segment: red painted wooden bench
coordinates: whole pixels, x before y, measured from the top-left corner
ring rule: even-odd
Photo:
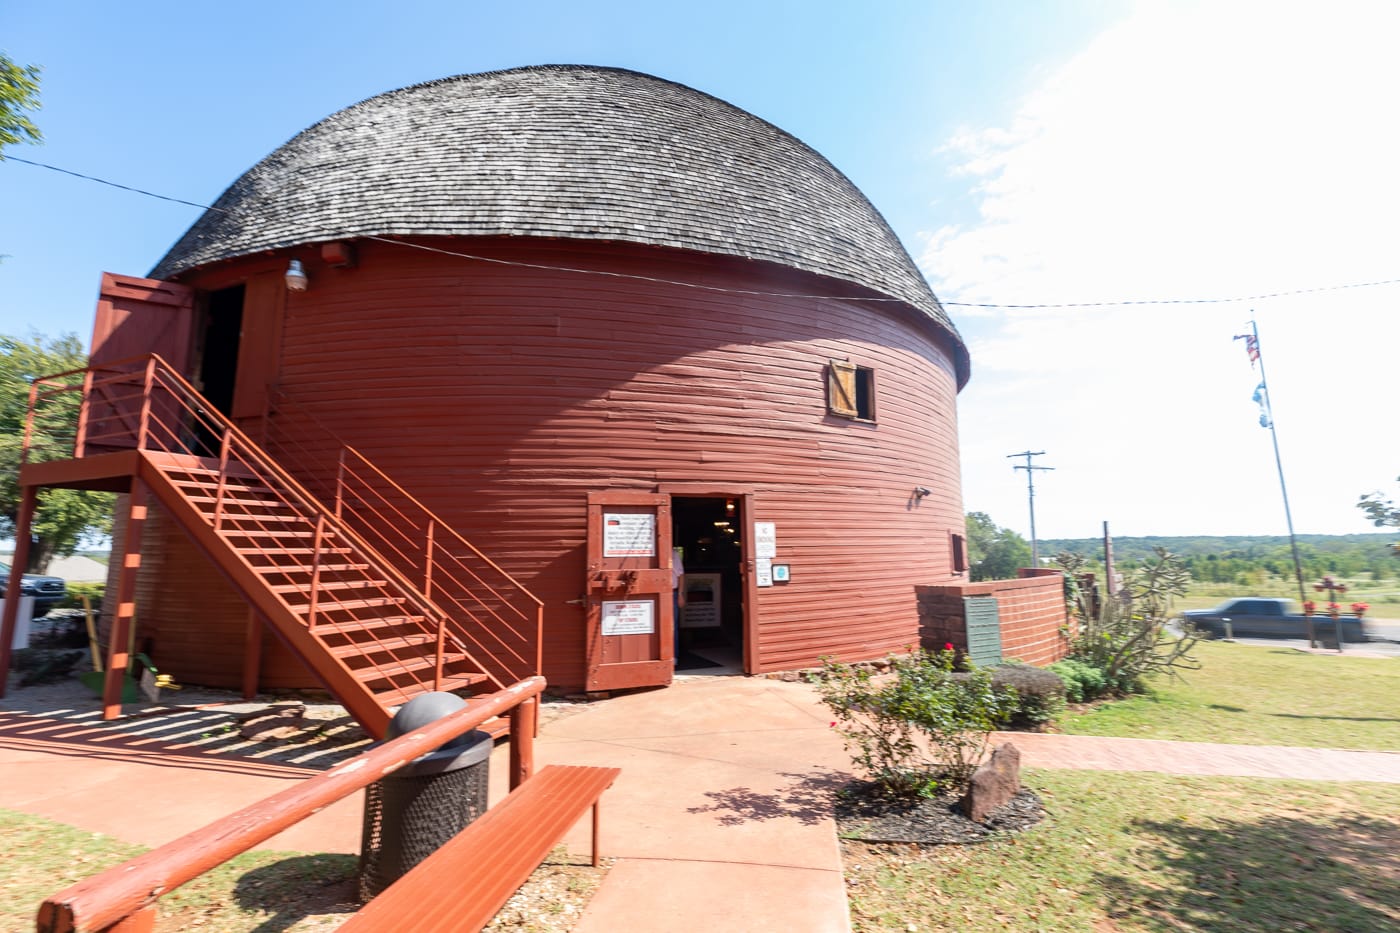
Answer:
[[[550,765],[527,779],[500,802],[380,894],[339,929],[345,933],[381,933],[386,930],[411,930],[417,933],[451,933],[481,930],[591,805],[593,811],[592,864],[598,866],[599,799],[621,772],[616,768]]]

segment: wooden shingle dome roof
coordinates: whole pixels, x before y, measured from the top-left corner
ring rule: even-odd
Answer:
[[[816,151],[771,124],[716,98],[672,82],[628,70],[582,66],[540,66],[442,79],[382,94],[346,108],[302,132],[239,178],[158,263],[151,276],[163,279],[212,262],[276,248],[369,235],[558,237],[630,242],[773,262],[864,286],[919,308],[953,337],[961,382],[967,375],[967,354],[955,328],[890,227],[856,187]]]

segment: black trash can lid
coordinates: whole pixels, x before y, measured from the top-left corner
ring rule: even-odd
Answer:
[[[478,764],[489,758],[493,746],[490,734],[480,730],[473,730],[421,756],[394,774],[405,778],[450,771]],[[468,703],[458,695],[442,692],[433,692],[414,697],[397,711],[386,730],[386,739],[396,738],[466,707]]]

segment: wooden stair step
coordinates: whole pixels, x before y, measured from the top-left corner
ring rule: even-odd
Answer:
[[[375,698],[385,707],[399,706],[417,696],[427,693],[440,691],[445,692],[470,691],[478,685],[489,682],[490,678],[485,673],[472,673],[444,675],[441,687],[435,686],[431,680],[425,683],[416,683],[397,688],[374,692]],[[508,719],[498,718],[486,722],[480,728],[491,733],[493,738],[508,733]]]
[[[319,600],[316,605],[316,612],[351,611],[357,609],[382,607],[402,604],[407,600],[397,597],[376,597],[363,599],[339,601],[333,600]],[[291,606],[292,611],[300,615],[310,614],[312,604],[308,603],[304,605]]]
[[[314,629],[315,634],[321,637],[339,635],[348,636],[361,633],[388,632],[407,625],[422,626],[426,621],[426,617],[417,615],[399,615],[341,622],[326,622],[318,621]]]
[[[353,549],[346,547],[332,547],[326,546],[321,548],[309,547],[279,547],[274,550],[259,548],[240,547],[235,549],[239,554],[245,557],[256,557],[273,558],[285,556],[344,555],[353,553]]]
[[[293,538],[304,539],[312,537],[315,532],[311,529],[293,530],[249,529],[220,527],[219,532],[228,537],[237,537],[241,538],[254,537],[285,538]],[[334,531],[328,529],[322,532],[324,538],[334,536]]]
[[[362,683],[371,683],[378,680],[388,680],[395,677],[414,677],[421,672],[433,670],[436,666],[436,657],[431,654],[412,658],[389,660],[360,668],[351,669],[351,674]],[[443,661],[444,669],[454,662],[461,662],[465,656],[458,654],[444,654]],[[452,676],[473,676],[453,674]]]
[[[285,510],[280,512],[257,515],[225,511],[220,516],[221,527],[228,522],[253,523],[258,525],[274,523],[285,525],[290,524],[308,526],[314,526],[314,520],[294,513],[289,513]],[[332,534],[332,529],[326,529],[322,534]]]
[[[296,575],[307,575],[315,573],[318,568],[315,564],[296,564],[292,565],[280,564],[271,564],[254,568],[259,574],[266,575],[280,574],[289,576]],[[371,569],[372,565],[368,563],[331,563],[318,565],[321,573],[337,573],[360,572]]]
[[[319,581],[316,588],[321,591],[372,588],[381,588],[387,585],[389,581],[382,579],[367,579],[336,581]],[[311,586],[310,582],[298,584],[285,584],[269,585],[272,591],[281,594],[288,593],[307,592]]]
[[[416,634],[381,638],[373,641],[361,642],[352,642],[344,645],[334,646],[329,649],[331,654],[340,658],[367,656],[378,652],[402,650],[436,644],[436,636],[431,633],[424,632]]]

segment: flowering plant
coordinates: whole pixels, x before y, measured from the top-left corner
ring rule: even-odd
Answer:
[[[1316,603],[1310,599],[1302,603],[1302,606],[1305,616],[1311,616],[1316,610]]]
[[[1339,604],[1335,602],[1328,602],[1327,609],[1328,613],[1333,619],[1337,619],[1340,614],[1341,608]]]
[[[1359,618],[1363,616],[1366,611],[1370,608],[1368,603],[1362,602],[1354,602],[1350,607],[1352,612]]]

